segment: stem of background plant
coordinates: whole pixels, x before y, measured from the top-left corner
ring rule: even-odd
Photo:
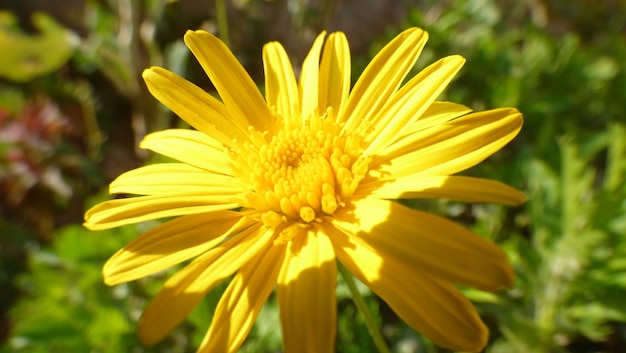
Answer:
[[[227,47],[231,43],[229,42],[228,19],[226,5],[225,0],[216,0],[216,18],[218,29],[219,36],[222,41]]]
[[[338,263],[338,269],[341,275],[349,289],[354,303],[361,314],[369,332],[373,339],[375,345],[380,353],[391,353],[385,342],[384,338],[382,337],[380,329],[374,320],[374,319],[357,287],[352,275],[341,263]]]

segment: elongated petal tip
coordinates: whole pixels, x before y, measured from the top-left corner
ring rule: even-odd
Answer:
[[[109,286],[113,286],[118,284],[123,283],[123,281],[115,280],[113,277],[120,271],[114,267],[109,265],[110,260],[105,263],[105,264],[102,269],[103,280],[105,284]]]
[[[523,124],[523,116],[521,112],[516,108],[512,107],[509,107],[505,108],[499,108],[502,109],[502,114],[504,117],[508,117],[515,122],[516,125],[519,125],[520,129]]]
[[[417,37],[421,37],[425,39],[426,41],[429,37],[429,33],[425,31],[418,27],[411,27],[401,32],[398,36],[397,34],[396,38],[404,38],[409,37],[414,35]]]
[[[155,80],[159,80],[162,76],[171,75],[173,75],[170,71],[161,67],[156,66],[152,66],[148,68],[147,68],[142,71],[142,78],[148,83],[150,82],[148,81],[152,81],[159,82]]]
[[[149,67],[151,68],[147,68],[143,70],[142,74],[142,78],[144,78],[144,81],[148,75],[149,76],[153,68],[154,67]]]
[[[187,30],[185,33],[184,37],[184,41],[187,42],[188,38],[192,36],[199,35],[201,36],[206,35],[216,38],[214,35],[206,31],[202,30]]]
[[[477,332],[474,340],[470,341],[466,341],[461,344],[458,342],[454,341],[454,338],[451,338],[449,342],[443,342],[438,344],[460,352],[482,352],[488,343],[489,337],[489,329],[485,327]]]
[[[205,31],[186,32],[184,41],[198,61],[216,89],[229,114],[230,120],[234,120],[238,126],[247,127],[251,125],[259,131],[270,131],[274,128],[272,116],[264,98],[257,86],[233,53],[219,38]]]
[[[456,63],[459,68],[464,65],[466,61],[465,57],[462,56],[457,54],[453,54],[443,58],[439,61],[441,65],[442,66],[448,63],[452,62]]]
[[[100,230],[105,229],[98,226],[98,224],[94,219],[94,215],[97,211],[99,204],[95,206],[86,211],[84,217],[85,221],[83,224],[83,226],[90,230]]]
[[[88,220],[86,220],[83,224],[84,227],[92,231],[95,231],[100,229],[95,229],[91,223],[90,224]]]
[[[219,41],[219,39],[212,34],[208,32],[201,30],[187,30],[183,38],[185,44],[189,47],[193,41],[206,40],[212,41],[214,40]]]
[[[442,335],[437,336],[436,340],[428,336],[429,339],[433,339],[433,342],[439,346],[447,348],[457,352],[482,352],[489,342],[489,330],[476,313],[475,320],[477,320],[468,326],[448,326],[448,323],[440,323],[442,328],[444,327],[448,327],[449,331]]]
[[[516,198],[515,203],[511,203],[512,206],[520,206],[526,203],[527,202],[527,198],[525,194],[523,192],[519,191],[519,192],[516,196],[517,200]]]

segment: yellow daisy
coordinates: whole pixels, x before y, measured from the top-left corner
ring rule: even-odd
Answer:
[[[103,268],[105,283],[112,285],[142,278],[190,259],[195,258],[169,279],[145,311],[137,333],[146,344],[154,344],[185,319],[197,303],[220,282],[232,278],[215,311],[212,322],[199,348],[200,352],[234,352],[241,346],[269,294],[276,288],[286,352],[333,352],[336,332],[336,297],[337,261],[368,286],[408,324],[438,345],[462,351],[480,350],[487,342],[488,332],[470,302],[455,288],[456,284],[490,291],[513,285],[514,273],[502,249],[445,218],[404,207],[391,198],[437,198],[516,205],[525,201],[522,193],[498,181],[451,175],[477,164],[507,144],[520,130],[523,118],[514,107],[473,113],[465,106],[436,100],[464,63],[461,56],[450,56],[437,61],[403,84],[426,42],[428,33],[413,27],[395,37],[374,58],[350,90],[351,65],[348,43],[343,33],[319,34],[302,66],[298,81],[283,46],[275,42],[264,45],[265,99],[229,49],[216,37],[204,31],[188,31],[184,40],[216,87],[221,101],[186,80],[162,68],[152,67],[142,73],[151,94],[197,130],[173,129],[149,134],[139,146],[180,161],[146,166],[122,174],[110,186],[110,193],[142,195],[103,202],[86,212],[86,227],[97,230],[166,217],[177,217],[151,229],[116,253]]]

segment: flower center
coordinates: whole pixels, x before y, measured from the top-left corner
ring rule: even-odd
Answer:
[[[270,138],[254,129],[250,129],[252,142],[245,143],[239,151],[234,153],[235,170],[239,179],[247,182],[250,191],[243,194],[240,201],[244,207],[258,210],[265,225],[272,227],[284,226],[306,228],[310,222],[320,222],[322,217],[332,215],[354,193],[359,183],[368,171],[369,158],[362,158],[361,140],[357,134],[341,134],[340,126],[335,123],[330,112],[322,116],[315,115],[295,126],[286,126]]]

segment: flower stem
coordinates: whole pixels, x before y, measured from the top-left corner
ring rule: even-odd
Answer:
[[[219,34],[220,38],[227,46],[230,45],[229,41],[228,18],[226,5],[225,0],[216,0],[215,7],[216,5],[216,20]]]
[[[391,353],[385,342],[380,330],[367,306],[367,305],[363,297],[360,293],[358,289],[351,273],[340,263],[338,263],[338,269],[341,275],[349,289],[354,303],[361,314],[364,321],[377,349],[378,349],[379,353]]]

